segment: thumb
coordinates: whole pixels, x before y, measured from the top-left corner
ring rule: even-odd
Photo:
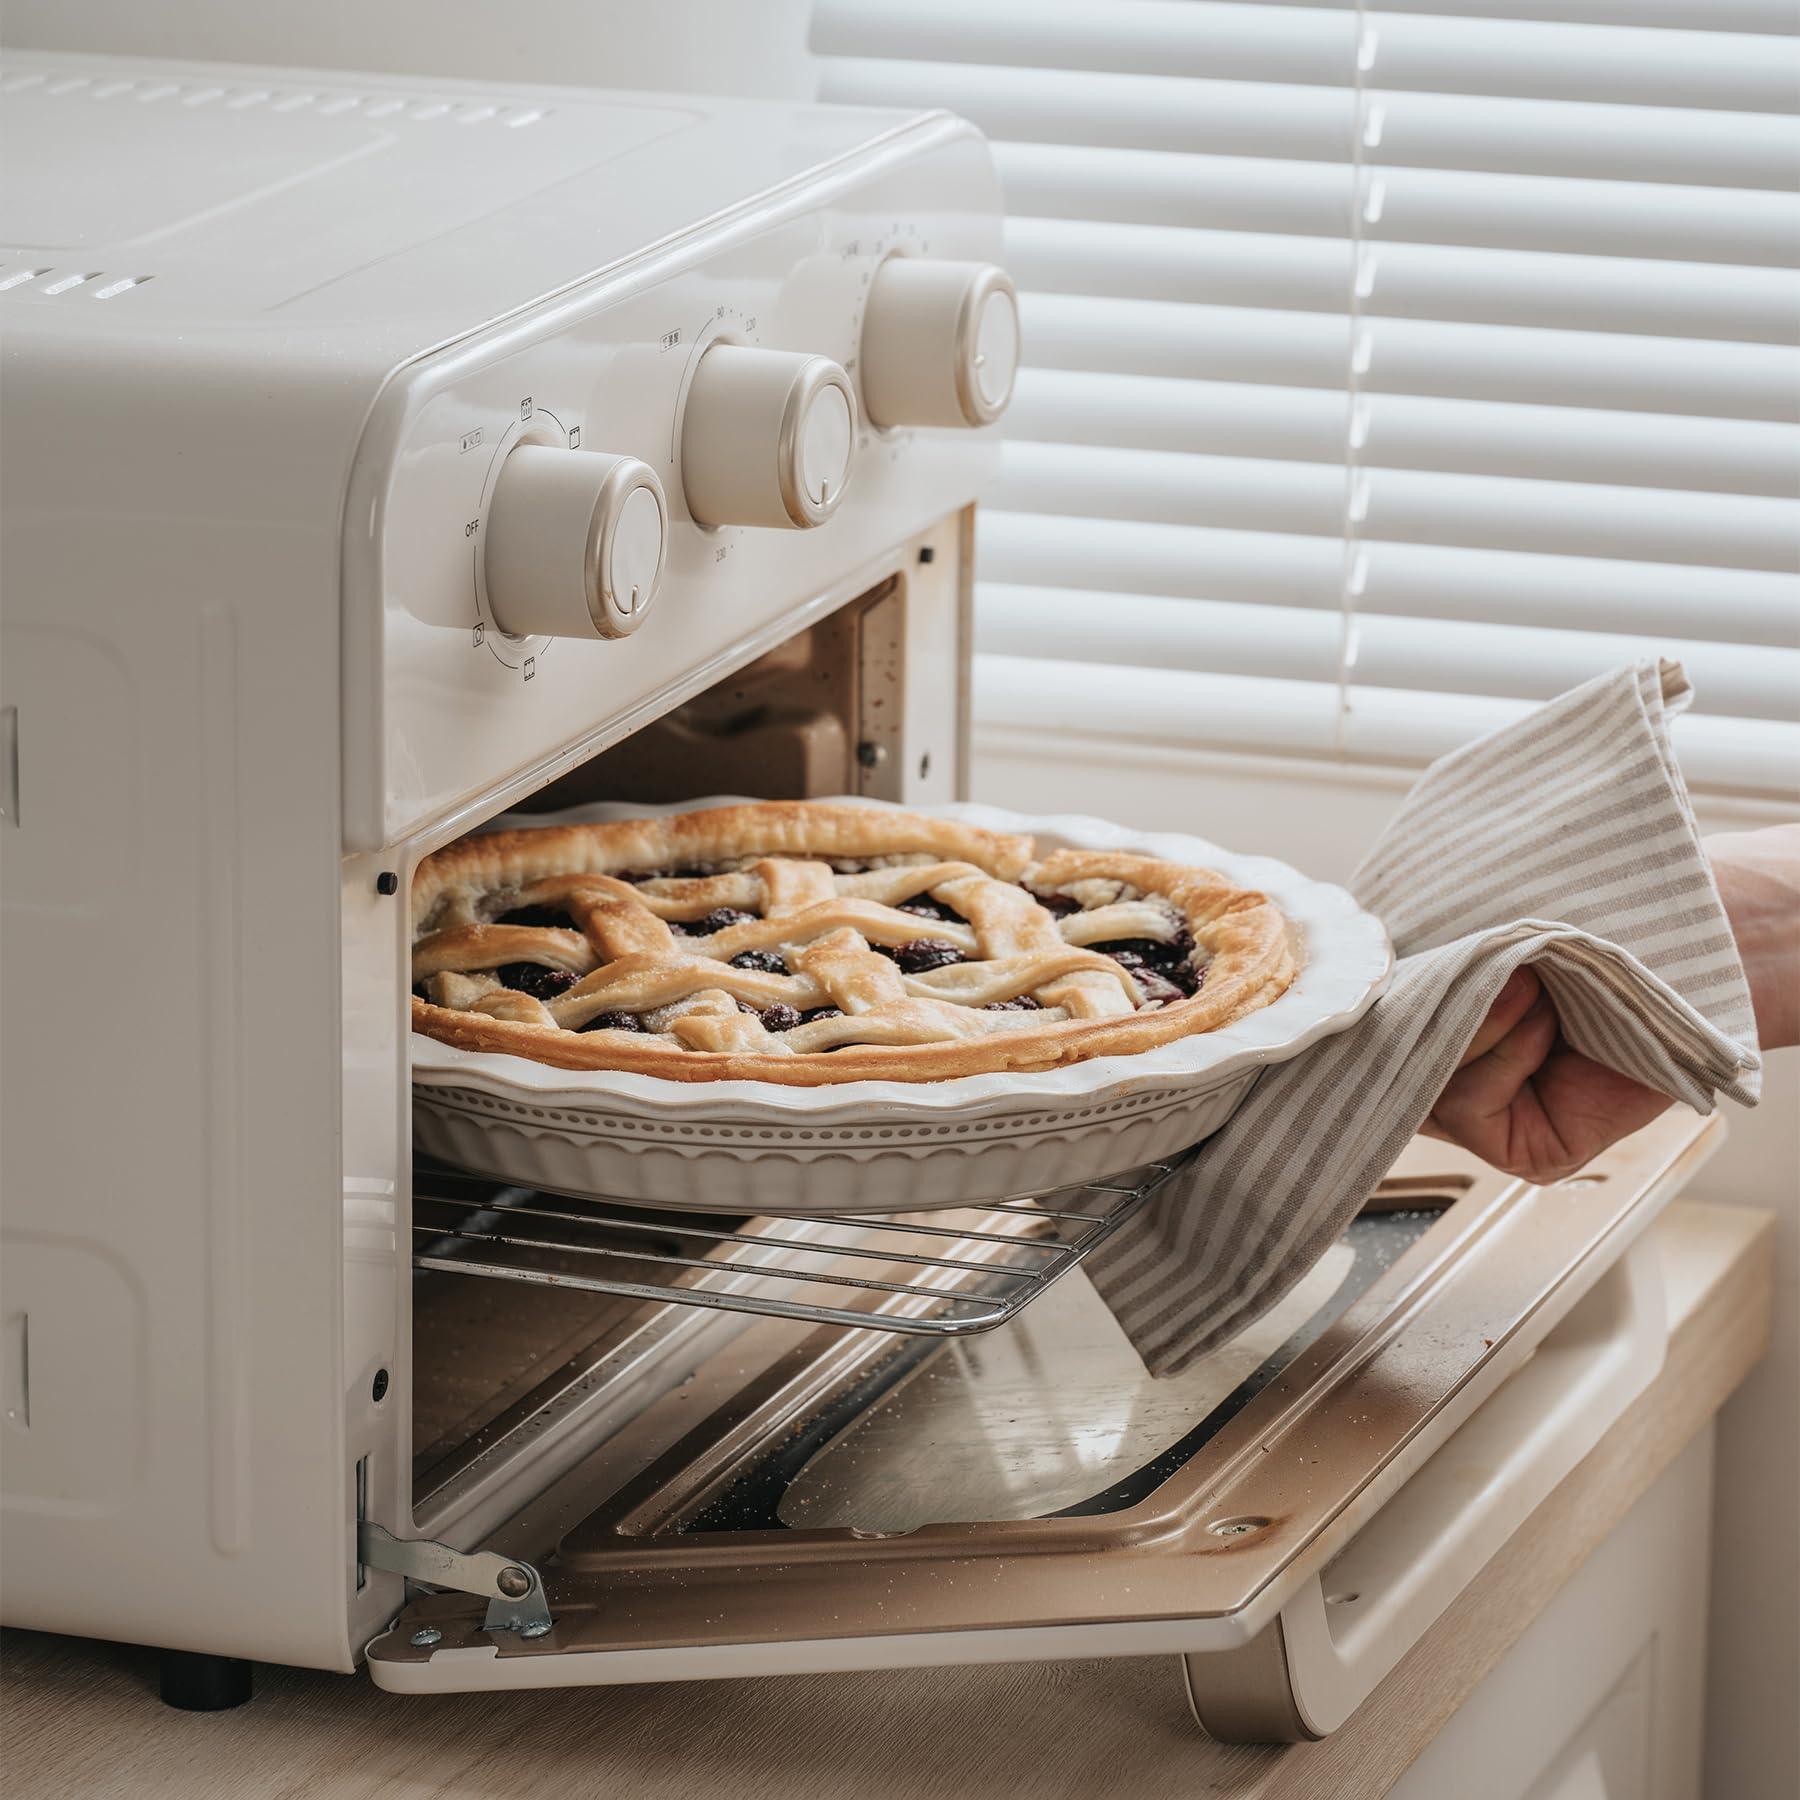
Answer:
[[[1557,1040],[1558,1020],[1548,995],[1540,992],[1521,1018],[1487,1053],[1452,1076],[1433,1109],[1433,1119],[1461,1141],[1470,1143],[1507,1112],[1549,1056]]]

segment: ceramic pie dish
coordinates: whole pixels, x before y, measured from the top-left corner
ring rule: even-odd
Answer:
[[[1224,1023],[1136,1048],[1069,1061],[1018,1055],[1020,1045],[1058,1037],[1059,1018],[1040,1020],[1062,979],[1099,994],[1095,1019],[1073,1018],[1075,1032],[1143,1025],[1196,996],[1158,991],[1156,969],[1134,973],[1139,1004],[1126,1009],[1102,990],[1121,981],[1121,968],[1089,952],[1032,975],[1040,999],[978,1038],[1003,1042],[1010,1065],[935,1078],[678,1079],[632,1067],[572,1068],[491,1048],[483,1017],[461,1043],[413,1033],[416,1136],[423,1152],[510,1181],[665,1206],[757,1210],[886,1211],[960,1205],[1089,1180],[1176,1152],[1221,1126],[1260,1070],[1355,1022],[1377,995],[1391,962],[1384,930],[1345,893],[1266,858],[1233,855],[1190,835],[1135,832],[1080,816],[1033,818],[966,804],[929,810],[947,837],[913,849],[912,864],[985,839],[1033,840],[1037,865],[1077,880],[1097,866],[1131,870],[1130,857],[1201,872],[1271,906],[1288,960],[1274,997],[1250,1007],[1230,1004],[1234,974],[1272,968],[1266,934],[1196,948],[1200,995],[1225,993]],[[743,803],[708,798],[677,807],[596,806],[546,818],[495,821],[496,833],[520,824],[553,829],[633,819],[650,831],[693,831],[685,816]],[[946,987],[1019,986],[1016,958],[970,950],[932,982],[907,981],[929,1013]],[[733,1020],[719,1007],[726,1049],[768,1041],[752,1008],[771,1004],[755,946],[748,946]],[[453,847],[451,867],[487,881],[510,840],[498,835]],[[1148,916],[1101,912],[1111,891],[1082,895],[1097,934],[1134,938],[1119,922],[1148,927]],[[854,1041],[827,1057],[797,1039],[792,1061],[816,1064],[867,1053]],[[951,904],[917,922],[952,938],[967,917]],[[920,823],[919,811],[854,800],[824,803]],[[748,919],[718,922],[714,953],[731,952]],[[980,895],[940,883],[935,891],[981,915]],[[698,898],[670,880],[655,885],[674,910]],[[620,1039],[628,1051],[660,1048],[603,1025],[592,1038]],[[547,1035],[581,1049],[593,1040],[567,1025]],[[431,889],[432,924],[458,922]],[[717,1042],[704,1014],[694,1029],[708,1047]],[[1208,978],[1215,961],[1226,971],[1216,988]]]

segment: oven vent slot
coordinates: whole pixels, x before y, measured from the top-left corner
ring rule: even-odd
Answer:
[[[915,1214],[822,1216],[772,1213],[733,1222],[671,1212],[649,1214],[566,1195],[513,1187],[435,1167],[421,1169],[415,1183],[415,1268],[851,1327],[945,1338],[988,1330],[1006,1323],[1129,1219],[1180,1165],[1148,1165],[1107,1182],[1062,1189],[1039,1198]]]
[[[98,271],[61,269],[27,262],[0,261],[0,292],[24,290],[52,297],[82,298],[108,300],[143,286],[154,278],[149,274],[121,275]]]
[[[346,90],[314,85],[241,86],[194,79],[180,80],[117,73],[76,74],[53,66],[39,69],[24,65],[0,80],[0,94],[34,91],[46,97],[160,104],[196,109],[216,107],[233,113],[264,108],[283,114],[302,113],[325,117],[354,116],[393,123],[446,121],[461,124],[494,123],[518,129],[542,121],[553,109],[537,105],[491,101],[475,96]]]

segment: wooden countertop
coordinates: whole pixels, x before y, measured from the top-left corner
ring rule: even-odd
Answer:
[[[1211,1743],[1190,1724],[1174,1657],[414,1699],[384,1695],[362,1677],[259,1668],[253,1704],[215,1715],[179,1715],[159,1704],[152,1652],[16,1630],[0,1634],[5,1726],[0,1781],[10,1800],[130,1796],[132,1800],[448,1800],[453,1797],[629,1796],[629,1800],[836,1800],[961,1800],[972,1795],[1088,1800],[1103,1794],[1290,1800],[1379,1796],[1754,1364],[1767,1339],[1772,1289],[1772,1221],[1760,1212],[1678,1201],[1652,1229],[1665,1259],[1672,1337],[1662,1374],[1362,1709],[1338,1734],[1316,1745],[1241,1747]]]

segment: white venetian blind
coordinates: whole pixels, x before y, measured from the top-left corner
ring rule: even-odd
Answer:
[[[1692,780],[1725,792],[1790,793],[1800,781],[1800,9],[1792,0],[1420,0],[1387,6],[1127,0],[818,0],[812,34],[827,99],[959,111],[994,138],[1008,197],[1008,261],[1022,291],[1026,357],[1008,427],[1004,473],[979,522],[977,724],[989,730],[1079,723],[1099,735],[1402,764],[1426,759],[1615,662],[1652,652],[1681,656],[1699,693],[1678,740]]]

